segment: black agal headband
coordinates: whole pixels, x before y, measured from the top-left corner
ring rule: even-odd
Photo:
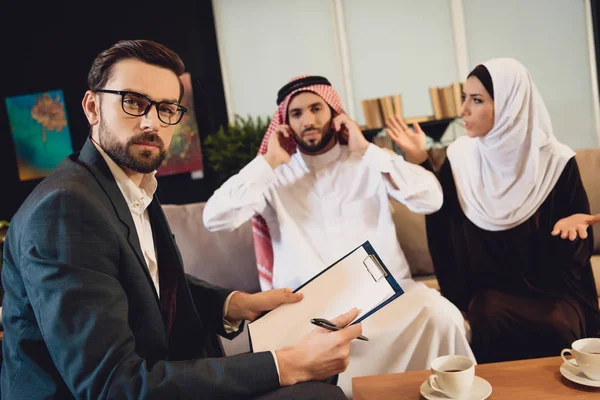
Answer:
[[[310,86],[317,85],[324,85],[331,86],[331,84],[326,78],[319,76],[310,76],[303,78],[290,82],[284,86],[278,91],[277,98],[277,105],[280,105],[287,96],[293,92],[299,89]]]

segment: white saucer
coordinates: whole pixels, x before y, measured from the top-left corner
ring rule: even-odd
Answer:
[[[471,391],[468,396],[465,400],[483,400],[489,397],[492,392],[492,388],[489,382],[479,376],[475,376],[475,377]],[[443,394],[435,391],[432,389],[427,380],[425,380],[420,387],[420,392],[423,397],[428,400],[448,400],[449,398]]]
[[[576,383],[587,386],[594,387],[600,387],[600,381],[592,380],[585,376],[581,370],[577,367],[566,361],[560,366],[560,371],[563,376],[569,380]]]

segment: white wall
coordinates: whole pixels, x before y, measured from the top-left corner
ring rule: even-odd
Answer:
[[[225,78],[228,87],[226,95],[232,112],[245,116],[272,116],[276,109],[277,91],[294,76],[306,74],[313,75],[322,75],[328,78],[336,88],[341,86],[341,68],[336,44],[332,3],[326,0],[214,0],[213,4],[220,51],[221,65],[225,67]],[[343,103],[348,100],[342,97]]]
[[[364,99],[402,93],[404,116],[417,116],[433,114],[428,87],[433,86],[445,86],[458,79],[449,4],[447,0],[343,0],[343,6],[349,51],[352,81],[357,123],[365,123],[360,102]]]
[[[499,57],[511,57],[520,61],[530,72],[543,97],[552,119],[554,131],[559,140],[575,148],[595,147],[599,144],[594,118],[593,97],[586,29],[585,0],[463,0],[469,59],[469,65],[474,66],[489,59]]]
[[[361,124],[364,120],[360,103],[361,99],[401,93],[406,117],[432,114],[428,90],[430,86],[448,85],[453,81],[466,79],[459,74],[457,65],[470,69],[481,62],[494,57],[514,57],[528,67],[547,104],[556,134],[561,141],[575,148],[597,147],[600,139],[597,80],[592,75],[596,59],[590,59],[589,34],[589,0],[296,0],[213,0],[229,115],[273,115],[277,90],[293,76],[301,74],[323,75],[329,78],[340,94],[347,109],[355,109],[354,117]],[[456,35],[457,27],[466,31],[466,36]]]

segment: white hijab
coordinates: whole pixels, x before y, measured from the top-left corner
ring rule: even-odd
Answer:
[[[576,154],[568,147],[558,142],[554,135],[549,115],[538,90],[525,67],[516,60],[507,58],[489,60],[483,64],[489,71],[493,84],[495,115],[495,122],[491,131],[481,138],[460,137],[448,147],[447,155],[451,165],[461,207],[468,219],[480,228],[491,231],[507,230],[522,223],[532,216],[545,200],[555,185],[567,163]]]

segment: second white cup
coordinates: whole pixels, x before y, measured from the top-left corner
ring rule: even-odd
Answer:
[[[577,340],[572,343],[571,349],[563,349],[561,352],[561,356],[564,361],[568,362],[577,367],[590,379],[600,381],[600,338],[586,338]],[[566,358],[567,353],[574,355],[575,361]]]

